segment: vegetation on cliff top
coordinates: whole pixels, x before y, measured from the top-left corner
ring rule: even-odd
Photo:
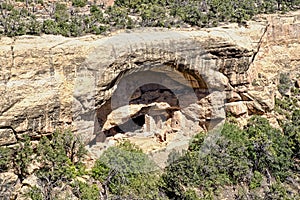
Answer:
[[[0,33],[9,37],[27,34],[31,35],[50,34],[57,34],[65,36],[79,36],[87,34],[102,34],[119,29],[129,29],[137,27],[187,27],[191,26],[198,27],[209,27],[216,26],[223,22],[235,22],[242,23],[246,20],[251,19],[254,15],[262,13],[273,13],[277,11],[284,12],[290,10],[299,8],[300,4],[300,0],[202,0],[120,0],[116,0],[114,5],[106,8],[102,5],[98,5],[84,0],[72,0],[72,6],[68,7],[65,3],[68,1],[48,5],[41,0],[36,1],[26,1],[26,6],[22,7],[15,7],[8,1],[4,1],[0,3]],[[43,15],[35,13],[36,7],[45,7]],[[89,8],[89,11],[81,11],[82,7]],[[26,0],[18,0],[22,2]]]

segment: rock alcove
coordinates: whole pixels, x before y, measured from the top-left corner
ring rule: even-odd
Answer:
[[[225,119],[224,105],[225,97],[224,89],[228,84],[228,78],[218,70],[224,64],[215,56],[204,50],[203,43],[198,41],[186,32],[182,34],[174,32],[160,34],[148,33],[132,34],[121,34],[104,40],[99,46],[78,69],[74,95],[75,99],[74,107],[77,111],[73,118],[78,132],[83,136],[85,141],[97,156],[103,149],[125,138],[136,144],[146,152],[151,152],[180,143],[187,145],[192,136],[215,126],[212,122],[219,122]]]
[[[144,146],[147,142],[152,148],[164,146],[171,142],[184,140],[208,128],[209,120],[211,114],[207,105],[209,102],[209,91],[205,82],[201,76],[194,71],[181,66],[176,66],[163,63],[147,63],[139,65],[137,69],[129,70],[115,80],[114,85],[110,85],[110,88],[114,88],[111,97],[100,105],[96,112],[96,117],[98,128],[96,142],[104,142],[108,140],[118,140],[123,138],[127,138],[134,142],[144,141]],[[147,146],[146,150],[149,150]]]

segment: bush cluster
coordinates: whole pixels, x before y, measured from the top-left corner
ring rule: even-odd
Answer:
[[[299,125],[300,111],[295,111],[293,119],[293,126],[284,128],[284,134],[279,130],[271,127],[266,119],[259,117],[253,117],[246,126],[242,129],[233,124],[226,123],[221,133],[221,137],[215,145],[211,147],[207,154],[201,154],[201,147],[203,147],[206,135],[202,133],[196,135],[191,142],[187,151],[182,153],[178,152],[172,153],[169,157],[169,165],[163,172],[152,170],[145,174],[140,172],[146,167],[152,166],[149,162],[146,155],[142,154],[140,150],[129,143],[108,149],[99,159],[93,169],[93,177],[101,181],[107,183],[109,178],[108,190],[111,199],[188,199],[192,200],[203,199],[219,199],[225,187],[230,186],[238,190],[234,199],[295,199],[299,198],[298,193],[289,189],[288,180],[297,180],[297,170],[299,170],[297,160],[299,157]]]
[[[235,199],[299,199],[299,193],[291,189],[291,183],[299,179],[299,162],[300,110],[295,110],[290,121],[283,124],[283,133],[279,130],[271,127],[266,119],[259,117],[253,117],[243,129],[231,123],[226,123],[223,128],[216,144],[210,147],[209,151],[203,154],[202,148],[205,143],[206,134],[202,133],[197,134],[191,141],[188,150],[184,152],[174,152],[170,154],[167,167],[161,171],[152,160],[136,146],[127,141],[120,143],[116,146],[108,148],[99,158],[91,170],[87,171],[82,163],[82,159],[86,153],[82,144],[79,139],[69,132],[57,132],[53,135],[41,138],[38,146],[32,147],[29,137],[25,137],[21,140],[18,148],[11,150],[0,147],[1,165],[1,171],[8,170],[7,162],[13,162],[13,167],[19,178],[24,179],[29,175],[28,167],[32,160],[38,161],[40,167],[33,172],[38,178],[38,185],[33,187],[28,191],[27,196],[34,200],[59,198],[66,191],[62,188],[71,188],[72,194],[81,199],[158,199],[162,200],[173,199],[187,199],[191,200],[206,199],[216,199],[220,198],[225,187],[236,188]],[[83,182],[76,178],[87,174],[91,180]]]
[[[18,177],[22,181],[32,174],[36,176],[38,180],[38,184],[29,190],[25,198],[29,197],[34,200],[51,199],[57,199],[65,189],[57,190],[57,188],[66,188],[63,186],[70,185],[71,187],[71,182],[75,180],[75,178],[86,173],[82,160],[86,152],[84,147],[79,138],[69,131],[57,131],[51,135],[42,137],[37,145],[33,145],[30,137],[26,135],[22,136],[15,147],[11,148],[0,147],[0,153],[1,159],[0,166],[1,172],[12,170]],[[86,191],[82,193],[85,195]]]
[[[282,196],[292,199],[300,196],[295,192],[288,191],[284,185],[288,177],[290,180],[296,174],[296,169],[293,168],[297,165],[295,157],[299,156],[299,142],[296,138],[294,132],[289,130],[289,134],[283,134],[281,131],[271,127],[265,118],[254,117],[243,130],[232,124],[225,124],[224,128],[221,133],[221,138],[208,154],[202,157],[199,153],[199,148],[195,148],[203,145],[204,139],[198,139],[205,136],[202,134],[198,135],[191,143],[189,151],[174,163],[168,166],[162,177],[164,184],[163,189],[170,199],[215,199],[221,194],[224,186],[232,185],[238,188],[248,187],[247,192],[240,192],[236,198],[239,199],[255,199],[254,196],[264,199],[281,199]],[[275,193],[265,190],[259,193],[257,188],[261,187],[264,180],[272,191],[275,188],[284,188]],[[190,198],[191,193],[196,197]]]
[[[59,34],[65,36],[78,36],[90,33],[95,34],[101,34],[118,29],[130,29],[136,27],[185,27],[189,26],[202,27],[211,27],[223,22],[235,22],[242,23],[246,20],[250,19],[255,15],[261,13],[272,13],[278,11],[285,12],[289,10],[299,8],[300,4],[300,0],[204,0],[134,0],[116,0],[113,6],[103,9],[103,5],[93,4],[89,3],[85,0],[72,0],[72,7],[68,8],[65,4],[57,3],[47,10],[53,10],[46,19],[37,18],[34,12],[27,8],[18,9],[8,3],[4,2],[0,3],[0,12],[2,16],[0,19],[0,27],[2,27],[2,34],[9,36],[15,36],[27,34],[33,35],[48,34]],[[88,13],[81,13],[79,8],[89,6],[90,10]],[[39,4],[44,5],[42,1],[30,2],[34,4]]]
[[[160,195],[159,186],[159,174],[157,166],[149,159],[147,155],[142,152],[139,148],[127,141],[123,143],[119,143],[116,147],[110,147],[97,161],[95,165],[92,170],[92,177],[104,183],[104,188],[108,189],[109,195],[109,199],[160,199],[164,198]]]

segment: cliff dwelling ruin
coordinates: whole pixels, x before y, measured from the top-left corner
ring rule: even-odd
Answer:
[[[221,59],[214,55],[214,49],[207,51],[204,43],[193,38],[200,38],[200,36],[190,36],[188,32],[183,33],[169,32],[164,34],[146,33],[120,34],[102,41],[91,55],[77,70],[77,76],[74,95],[75,99],[74,114],[73,118],[80,134],[84,136],[85,143],[97,154],[107,147],[125,139],[129,140],[138,146],[146,152],[153,152],[178,146],[187,146],[190,139],[197,133],[211,129],[224,121],[225,117],[224,107],[226,99],[225,90],[228,86],[228,79],[220,70],[224,65],[225,58],[232,63],[244,63],[250,60],[252,54],[245,53],[245,59],[239,56],[243,50],[230,50],[236,46],[227,46],[222,54],[238,54],[238,56],[231,55]]]
[[[204,81],[199,77],[195,77],[187,73],[183,73],[171,67],[165,65],[159,67],[155,66],[145,71],[139,71],[125,76],[119,80],[116,89],[110,99],[97,109],[97,118],[99,125],[100,131],[97,142],[104,142],[103,138],[108,138],[116,136],[116,135],[126,137],[152,138],[159,143],[169,142],[180,135],[190,136],[207,128],[206,120],[210,117],[208,112],[201,106],[204,99],[209,93]],[[205,115],[199,113],[207,113]]]

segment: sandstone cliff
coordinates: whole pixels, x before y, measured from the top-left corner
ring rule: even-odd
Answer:
[[[276,120],[273,112],[279,72],[291,72],[293,80],[299,79],[300,43],[300,11],[283,15],[276,14],[258,17],[255,21],[250,21],[244,28],[234,24],[221,27],[198,30],[179,30],[149,29],[117,33],[108,37],[98,36],[88,36],[77,38],[66,38],[59,36],[44,35],[40,37],[26,36],[15,38],[2,37],[0,41],[0,145],[12,147],[26,133],[34,139],[41,137],[41,135],[53,133],[55,129],[70,128],[75,132],[82,135],[84,141],[96,156],[104,146],[111,145],[120,138],[127,137],[147,151],[152,151],[163,148],[171,149],[188,143],[179,143],[187,140],[198,131],[207,130],[218,125],[228,116],[235,116],[242,125],[249,116],[256,114],[267,116],[276,127]]]

